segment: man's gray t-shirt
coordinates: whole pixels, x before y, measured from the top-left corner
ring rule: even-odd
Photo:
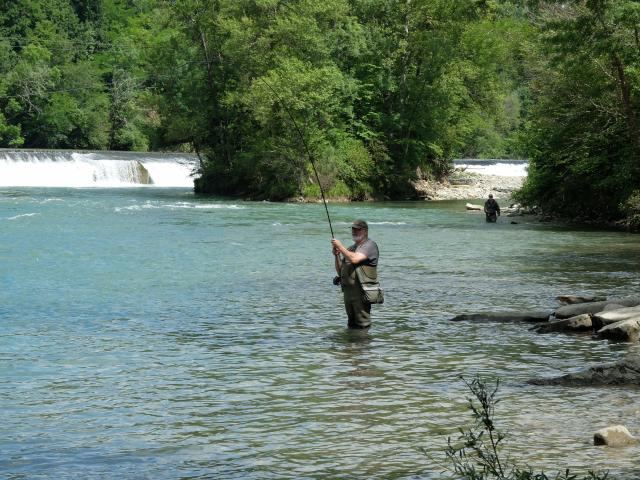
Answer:
[[[368,239],[358,246],[354,244],[347,249],[350,251],[354,251],[358,253],[361,253],[367,256],[367,259],[362,262],[362,265],[372,266],[373,267],[377,266],[379,256],[379,252],[377,244],[371,239]]]

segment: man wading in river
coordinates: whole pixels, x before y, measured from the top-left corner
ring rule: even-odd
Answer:
[[[379,253],[377,244],[372,240],[368,238],[368,224],[363,220],[357,220],[352,223],[351,231],[354,244],[346,249],[338,239],[331,239],[335,261],[335,266],[343,290],[345,308],[348,316],[348,328],[368,329],[371,324],[371,303],[363,302],[361,286],[356,273],[356,267],[361,266],[367,270],[367,276],[377,278],[377,268]]]
[[[492,194],[489,194],[488,199],[484,205],[484,211],[486,215],[486,221],[488,222],[495,223],[497,220],[497,216],[500,216],[500,208],[496,200],[494,199]]]

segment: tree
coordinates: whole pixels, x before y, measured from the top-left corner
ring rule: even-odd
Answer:
[[[524,201],[541,205],[548,211],[583,219],[610,220],[621,216],[621,207],[637,188],[640,177],[640,137],[638,133],[640,51],[638,47],[639,5],[636,1],[593,0],[588,2],[574,1],[562,5],[551,2],[538,5],[537,16],[541,24],[540,34],[544,47],[537,64],[537,79],[532,83],[535,101],[527,134],[528,147],[532,154],[529,177],[520,196]]]
[[[198,191],[275,198],[319,194],[320,187],[310,169],[312,159],[318,168],[323,188],[332,196],[360,199],[376,196],[405,197],[410,179],[419,173],[438,177],[449,170],[451,157],[463,155],[507,155],[512,152],[525,104],[519,81],[524,73],[517,67],[528,32],[524,14],[507,0],[165,0],[17,1],[0,3],[0,67],[7,73],[0,81],[1,142],[35,147],[100,148],[140,150],[170,148],[202,153],[202,177],[196,186]]]

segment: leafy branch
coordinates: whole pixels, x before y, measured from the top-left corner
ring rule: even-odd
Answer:
[[[471,381],[463,380],[472,395],[468,400],[470,410],[475,421],[474,425],[466,430],[460,428],[460,435],[455,443],[449,436],[445,452],[447,463],[447,468],[459,478],[466,480],[602,480],[608,479],[608,472],[600,473],[589,471],[584,477],[573,474],[567,469],[551,477],[543,472],[537,473],[529,466],[521,467],[514,464],[501,454],[501,445],[506,436],[497,429],[494,418],[496,405],[499,401],[497,397],[500,382],[496,379],[495,386],[489,387],[483,379],[478,376]],[[428,456],[426,450],[422,449],[423,453]]]

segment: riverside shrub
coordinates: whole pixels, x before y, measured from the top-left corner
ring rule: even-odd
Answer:
[[[467,400],[475,422],[473,426],[467,430],[460,429],[460,435],[456,442],[448,438],[445,452],[448,468],[465,480],[602,480],[608,479],[608,472],[598,473],[590,471],[585,475],[570,474],[569,468],[553,476],[549,476],[543,472],[537,473],[529,466],[519,466],[506,459],[501,452],[501,445],[506,436],[497,429],[495,421],[495,407],[499,400],[496,395],[499,387],[499,380],[495,382],[495,387],[490,388],[485,380],[478,376],[470,382],[464,381],[473,396]],[[428,454],[423,448],[423,453]]]

